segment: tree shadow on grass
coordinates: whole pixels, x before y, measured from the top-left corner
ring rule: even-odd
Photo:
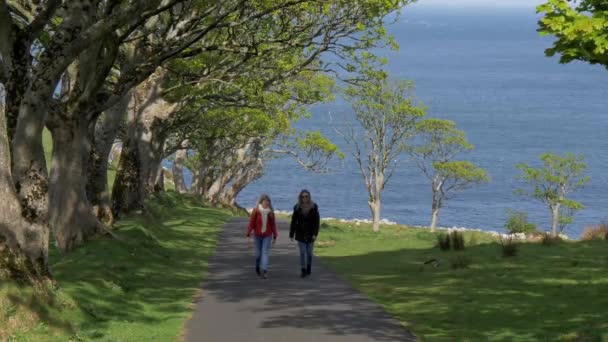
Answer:
[[[79,309],[86,314],[77,323],[79,330],[90,338],[101,338],[107,335],[110,325],[116,322],[145,325],[149,329],[172,319],[186,317],[192,299],[198,287],[208,260],[215,248],[217,230],[230,216],[211,210],[194,207],[176,207],[151,216],[128,218],[118,224],[118,232],[126,237],[125,241],[102,239],[92,241],[64,257],[54,257],[54,271],[60,287],[74,299]],[[179,333],[179,327],[174,327],[173,335]]]
[[[608,286],[608,243],[563,243],[548,247],[537,244],[525,244],[520,247],[519,255],[513,258],[502,258],[499,244],[488,244],[469,247],[464,252],[443,252],[438,249],[402,249],[394,251],[379,251],[350,256],[324,257],[325,262],[356,287],[378,302],[382,303],[387,310],[412,327],[416,334],[428,340],[487,340],[502,341],[525,340],[587,340],[594,341],[608,338],[608,326],[604,320],[608,315],[608,297],[604,294]],[[463,259],[465,268],[454,269],[451,264]],[[435,258],[440,262],[437,268],[424,262]]]

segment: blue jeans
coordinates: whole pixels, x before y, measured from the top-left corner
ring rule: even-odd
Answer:
[[[304,269],[310,268],[312,264],[312,260],[313,252],[314,242],[302,242],[298,241],[298,244],[300,252],[300,256],[301,268]]]
[[[269,252],[272,239],[272,236],[264,237],[254,236],[255,243],[256,261],[256,268],[260,268],[260,265],[263,271],[267,271],[269,262]]]

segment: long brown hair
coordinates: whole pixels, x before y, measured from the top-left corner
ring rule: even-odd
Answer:
[[[272,202],[269,195],[267,194],[262,194],[257,202],[256,207],[256,209],[260,206],[263,201],[266,200],[269,202],[269,207],[271,211],[271,213],[274,213],[274,209],[272,205]]]

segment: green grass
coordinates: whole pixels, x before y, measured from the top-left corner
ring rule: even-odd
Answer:
[[[51,256],[52,270],[59,286],[47,296],[35,295],[32,289],[5,282],[0,285],[0,340],[19,341],[173,341],[178,339],[184,323],[191,311],[191,304],[201,282],[210,256],[215,248],[218,228],[232,216],[228,211],[202,207],[193,199],[170,193],[149,202],[150,213],[144,216],[130,217],[119,222],[117,232],[125,241],[98,238],[64,257],[53,251]]]
[[[373,233],[368,225],[357,226],[335,222],[324,223],[316,251],[326,264],[354,286],[379,303],[424,341],[608,341],[608,241],[562,242],[552,246],[530,243],[521,244],[516,257],[503,258],[501,248],[490,236],[482,233],[467,233],[465,239],[468,248],[460,252],[438,250],[435,235],[426,230],[395,226],[384,226],[379,234]],[[434,258],[440,260],[437,268],[423,263]],[[467,268],[452,268],[453,263],[465,264]]]

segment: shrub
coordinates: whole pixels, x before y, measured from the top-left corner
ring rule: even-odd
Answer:
[[[464,236],[461,232],[453,231],[447,234],[438,234],[437,239],[438,245],[441,250],[446,251],[451,249],[456,250],[465,250],[465,241]]]
[[[604,223],[594,226],[589,226],[585,228],[582,234],[581,239],[585,241],[604,239],[608,240],[608,223]]]
[[[456,231],[452,231],[450,235],[452,247],[455,250],[464,250],[465,248],[465,244],[464,235],[460,232]]]
[[[542,242],[542,245],[547,246],[551,246],[563,240],[559,237],[560,236],[554,237],[550,234],[545,232],[543,235],[541,242]]]
[[[450,250],[450,236],[447,234],[439,234],[438,236],[437,234],[438,245],[441,250],[444,251]]]
[[[505,237],[500,236],[500,243],[502,247],[502,251],[503,257],[513,257],[517,255],[518,249],[518,244],[514,238],[513,236]]]
[[[507,221],[505,227],[511,234],[516,233],[532,233],[538,230],[535,224],[528,221],[528,217],[527,213],[511,210],[507,210],[507,216],[508,214]]]

